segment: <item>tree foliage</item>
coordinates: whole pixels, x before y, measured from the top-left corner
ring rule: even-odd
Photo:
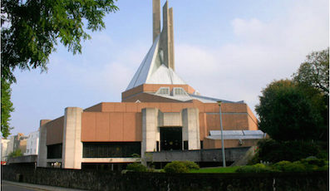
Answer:
[[[288,140],[319,140],[328,141],[329,112],[329,48],[319,52],[313,52],[307,56],[306,62],[302,63],[297,73],[293,74],[293,80],[285,80],[275,81],[268,85],[262,92],[262,96],[259,97],[260,103],[256,107],[256,111],[260,117],[259,128],[270,135],[273,139],[281,141]]]
[[[297,72],[293,76],[293,80],[298,83],[302,85],[311,86],[321,91],[326,95],[330,94],[329,93],[329,47],[328,49],[318,52],[313,52],[307,56],[307,60],[303,63],[300,66]]]
[[[324,106],[323,96],[317,90],[306,87],[302,87],[290,80],[281,80],[279,81],[275,81],[268,85],[262,92],[262,96],[259,97],[260,103],[256,107],[256,111],[260,117],[259,128],[270,135],[273,139],[281,141],[288,140],[303,140],[318,139],[325,133],[322,129],[323,118],[322,113]]]
[[[13,104],[11,101],[11,92],[10,83],[9,83],[5,80],[1,80],[1,127],[2,137],[6,139],[10,134],[10,131],[12,128],[9,123],[11,116],[11,112],[13,112],[14,111]]]
[[[323,153],[322,149],[318,143],[314,141],[282,141],[280,142],[273,139],[263,139],[258,142],[258,146],[257,153],[252,161],[249,161],[253,163],[256,162],[265,161],[269,162],[274,163],[284,160],[293,162],[310,156],[315,156],[322,157]]]
[[[5,88],[1,103],[2,103],[2,118],[1,129],[4,137],[8,137],[11,128],[9,126],[10,112],[13,111],[10,99],[10,84],[16,81],[13,71],[17,68],[23,70],[27,70],[39,68],[43,71],[46,71],[49,57],[52,52],[55,51],[58,40],[74,54],[81,53],[82,48],[81,41],[92,38],[86,31],[97,31],[105,28],[105,24],[103,21],[105,14],[119,10],[114,4],[114,0],[28,0],[24,1],[20,0],[3,0],[1,3],[1,73],[2,85],[2,89]],[[87,28],[83,25],[87,23]]]
[[[2,57],[1,62],[1,66],[2,72],[1,77],[12,82],[16,81],[13,71],[17,68],[24,70],[39,68],[43,71],[47,70],[47,66],[49,55],[54,51],[57,44],[57,39],[74,54],[81,53],[82,48],[81,43],[82,40],[90,39],[90,35],[86,32],[86,28],[83,23],[87,23],[87,30],[96,31],[105,28],[103,20],[106,13],[114,12],[119,9],[114,5],[114,0],[29,0],[25,1],[17,0],[3,0],[1,7],[1,53]]]

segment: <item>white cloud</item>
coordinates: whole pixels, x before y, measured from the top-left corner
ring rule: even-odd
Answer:
[[[329,26],[328,17],[327,1],[298,1],[292,9],[288,10],[288,14],[276,19],[264,22],[256,18],[249,19],[237,18],[231,22],[233,32],[239,40],[237,43],[228,44],[218,47],[209,47],[207,48],[189,44],[179,45],[176,48],[176,57],[178,65],[178,71],[184,79],[192,86],[199,90],[203,94],[231,100],[239,100],[244,99],[253,110],[258,101],[258,96],[263,88],[274,80],[286,78],[290,78],[304,60],[306,55],[313,51],[318,51],[327,48],[329,40],[328,31]]]

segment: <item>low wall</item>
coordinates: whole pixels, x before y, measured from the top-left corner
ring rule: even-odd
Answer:
[[[115,191],[124,190],[163,191],[168,190],[177,191],[202,191],[219,190],[238,191],[271,190],[282,191],[293,190],[291,191],[300,190],[319,191],[328,190],[328,172],[294,173],[269,173],[237,174],[177,174],[155,173],[129,173],[123,174],[111,172],[74,170],[64,169],[55,169],[39,168],[35,169],[27,166],[14,166],[11,165],[3,167],[2,179],[12,181],[21,181],[27,183],[41,184],[45,185],[90,190],[106,190]]]
[[[148,163],[149,162],[169,162],[177,160],[178,161],[185,161],[185,160],[197,162],[222,162],[222,150],[220,149],[204,149],[200,150],[192,150],[172,151],[150,152],[147,153],[151,156],[147,158]],[[242,158],[250,148],[251,147],[241,147],[237,148],[226,148],[225,151],[226,162],[234,162]]]
[[[33,163],[33,164],[37,162],[37,159],[38,155],[29,155],[27,156],[23,156],[11,158],[9,158],[7,164],[16,163]]]

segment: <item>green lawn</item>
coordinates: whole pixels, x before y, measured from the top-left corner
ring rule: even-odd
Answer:
[[[226,168],[221,167],[207,168],[202,168],[198,170],[191,170],[190,173],[235,173],[235,170],[239,167],[237,166],[233,167],[224,167]]]

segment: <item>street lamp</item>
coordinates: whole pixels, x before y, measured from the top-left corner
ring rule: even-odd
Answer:
[[[224,146],[223,131],[222,120],[221,105],[222,102],[221,101],[217,101],[217,102],[219,106],[220,123],[221,133],[221,137],[222,149],[222,153],[223,167],[226,167],[225,153]]]

